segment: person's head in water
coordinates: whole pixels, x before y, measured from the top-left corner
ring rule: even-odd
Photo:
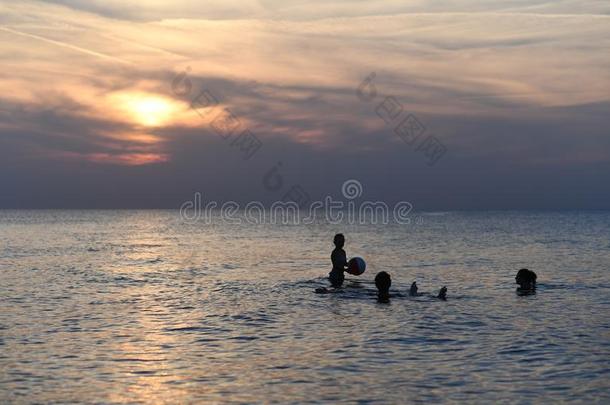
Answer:
[[[443,286],[440,290],[437,297],[438,298],[442,300],[446,300],[448,298],[446,297],[447,291],[447,287],[445,286]]]
[[[515,278],[517,284],[519,284],[521,290],[534,290],[536,287],[536,281],[537,277],[536,273],[524,268],[519,270]]]
[[[387,272],[383,271],[377,274],[375,278],[375,284],[378,290],[378,296],[379,300],[386,301],[389,299],[389,291],[391,284],[391,277]]]
[[[340,233],[335,235],[333,241],[334,245],[338,248],[343,248],[343,247],[345,243],[345,238],[343,234]]]

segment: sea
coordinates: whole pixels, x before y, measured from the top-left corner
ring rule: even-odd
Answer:
[[[610,403],[610,212],[423,212],[407,224],[339,224],[320,221],[310,224],[252,224],[221,221],[185,221],[177,210],[71,210],[0,210],[0,403],[97,403],[101,404],[274,403],[390,404],[407,403],[527,404],[532,403]],[[363,257],[368,266],[362,276],[347,275],[343,289],[320,295],[313,291],[326,286],[334,233],[345,234],[347,257]],[[539,276],[535,294],[518,294],[514,277],[520,268],[532,269]],[[388,303],[377,302],[373,279],[380,270],[392,275],[392,297]],[[411,283],[416,280],[421,294],[411,298],[408,293]],[[446,302],[435,297],[442,285],[448,289]]]

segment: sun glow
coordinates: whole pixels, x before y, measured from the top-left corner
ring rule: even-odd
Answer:
[[[119,95],[115,99],[117,105],[122,111],[128,115],[129,119],[140,125],[150,127],[155,127],[162,126],[173,120],[175,115],[182,109],[172,100],[168,98],[154,94],[146,93],[128,93]]]

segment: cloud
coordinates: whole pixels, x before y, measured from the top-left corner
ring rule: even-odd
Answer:
[[[243,19],[265,19],[312,20],[328,18],[391,15],[406,13],[468,13],[517,12],[547,14],[610,14],[610,6],[604,2],[593,0],[567,0],[559,1],[537,0],[500,0],[491,2],[479,0],[463,0],[458,2],[450,0],[378,0],[374,1],[352,0],[226,0],[209,0],[203,3],[193,0],[158,1],[142,0],[119,1],[115,0],[52,0],[46,2],[62,5],[112,18],[146,21],[177,18],[238,20]]]
[[[204,3],[190,0],[180,0],[168,1],[150,0],[146,1],[142,0],[121,1],[115,0],[93,0],[89,1],[71,0],[54,0],[47,2],[69,7],[75,9],[97,14],[106,17],[138,21],[160,20],[166,18],[184,18],[229,19],[244,17],[248,15],[260,13],[263,9],[257,0],[208,0]]]
[[[260,180],[271,167],[281,162],[286,188],[301,183],[312,194],[333,193],[346,177],[362,179],[372,194],[388,200],[412,197],[425,207],[526,206],[520,187],[532,194],[532,206],[598,206],[605,194],[597,185],[610,179],[607,116],[610,99],[609,59],[601,50],[610,47],[610,26],[606,8],[601,2],[542,1],[458,2],[438,1],[212,2],[203,10],[194,2],[95,2],[26,2],[2,3],[0,22],[2,58],[0,113],[0,182],[9,195],[0,206],[18,206],[25,199],[34,205],[77,206],[120,205],[121,197],[131,206],[177,206],[180,199],[200,189],[216,199],[281,199],[283,192],[269,193]],[[403,142],[393,130],[406,114],[414,114],[449,150],[437,167],[427,167],[425,156]],[[238,118],[241,129],[250,129],[264,144],[259,154],[246,161],[238,149],[214,130],[213,119],[226,108]],[[219,100],[214,114],[202,117],[188,105],[204,88]],[[378,115],[379,104],[392,96],[403,108],[400,118],[386,124]],[[369,73],[375,72],[376,100],[364,103],[356,95],[356,89]],[[172,80],[186,68],[192,88],[186,97],[172,92]],[[65,198],[77,172],[89,177],[72,201]],[[590,204],[570,194],[573,188],[595,199]],[[545,192],[566,197],[562,203],[548,197]],[[481,200],[461,196],[460,186]],[[497,187],[514,192],[499,197]],[[554,180],[558,175],[566,179],[565,184]]]

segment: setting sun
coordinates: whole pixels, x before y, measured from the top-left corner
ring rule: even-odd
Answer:
[[[610,131],[610,0],[0,0],[0,404],[75,403],[149,404],[172,403],[280,403],[493,404],[610,403]]]
[[[173,116],[178,113],[180,109],[176,102],[165,97],[154,94],[146,93],[129,93],[117,95],[114,99],[117,103],[118,108],[128,115],[129,119],[140,125],[150,127],[155,127],[164,125],[171,121]]]

